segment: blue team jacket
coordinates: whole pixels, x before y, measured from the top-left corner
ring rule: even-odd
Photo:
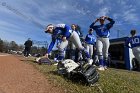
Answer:
[[[97,37],[109,37],[110,35],[110,29],[113,25],[115,22],[113,19],[109,18],[107,19],[111,22],[110,23],[101,25],[95,25],[94,21],[90,26],[90,28],[93,28],[96,32]]]

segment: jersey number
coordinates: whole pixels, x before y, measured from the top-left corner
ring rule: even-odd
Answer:
[[[139,38],[135,38],[133,39],[132,40],[132,44],[136,44],[140,43],[140,39]]]

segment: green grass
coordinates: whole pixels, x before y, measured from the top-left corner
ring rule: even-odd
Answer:
[[[30,61],[29,61],[33,66],[46,76],[46,77],[50,82],[51,84],[55,86],[62,87],[65,91],[65,93],[140,93],[140,72],[129,71],[125,70],[109,68],[108,70],[104,71],[100,71],[100,78],[98,83],[94,86],[93,87],[85,86],[81,84],[75,83],[67,79],[62,76],[58,75],[56,71],[56,66],[52,65],[39,65]]]

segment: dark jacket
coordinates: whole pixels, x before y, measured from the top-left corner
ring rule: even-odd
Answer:
[[[25,47],[31,47],[32,45],[32,41],[30,40],[28,40],[24,43]]]

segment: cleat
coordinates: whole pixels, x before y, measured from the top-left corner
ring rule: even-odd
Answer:
[[[103,71],[105,70],[104,67],[102,67],[102,66],[98,68],[98,70]]]
[[[88,59],[88,64],[91,65],[92,65],[93,61],[92,59]]]

